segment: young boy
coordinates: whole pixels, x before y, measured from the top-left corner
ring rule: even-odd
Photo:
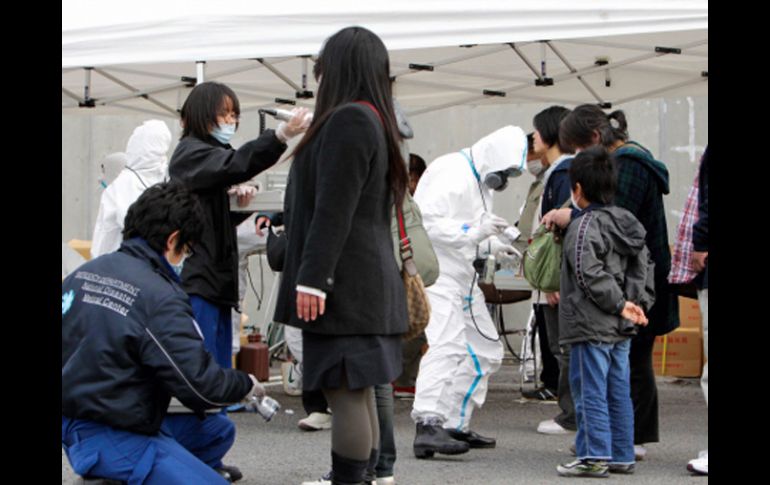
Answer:
[[[577,418],[576,461],[558,466],[557,471],[561,476],[606,477],[609,472],[634,473],[634,433],[629,366],[630,336],[636,333],[636,325],[647,325],[646,311],[654,302],[652,265],[645,243],[645,231],[640,222],[627,210],[610,205],[616,189],[616,172],[614,164],[605,148],[593,147],[580,152],[574,159],[569,172],[572,202],[575,209],[563,242],[563,258],[560,282],[561,298],[559,310],[560,330],[559,345],[571,345],[569,377]]]

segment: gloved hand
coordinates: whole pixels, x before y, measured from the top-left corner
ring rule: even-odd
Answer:
[[[264,388],[258,381],[254,375],[250,374],[249,373],[249,377],[252,381],[253,385],[249,393],[243,398],[242,402],[245,404],[249,404],[255,401],[260,399],[266,395],[266,392]]]
[[[293,115],[289,122],[281,122],[276,129],[276,137],[281,141],[285,143],[295,136],[305,132],[309,126],[312,119],[312,116],[307,108],[294,108],[292,111]]]
[[[228,195],[237,195],[237,202],[239,207],[246,207],[255,195],[256,195],[257,191],[256,187],[249,185],[244,184],[231,187],[228,191]]]
[[[505,219],[490,213],[483,215],[481,223],[477,226],[472,227],[468,230],[467,234],[478,244],[482,241],[493,235],[501,233],[504,229],[510,225]]]
[[[497,236],[490,236],[488,240],[481,243],[481,253],[486,256],[490,254],[494,255],[496,259],[502,263],[505,260],[509,261],[516,257],[521,258],[521,253],[514,247],[504,242]]]

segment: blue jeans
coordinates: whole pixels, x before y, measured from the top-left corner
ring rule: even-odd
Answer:
[[[204,337],[204,346],[215,358],[220,367],[228,369],[232,367],[232,323],[231,308],[213,303],[197,295],[190,295],[189,297],[194,317]]]
[[[633,408],[630,395],[630,370],[629,361],[630,339],[612,344],[586,342],[572,343],[571,350],[569,375],[577,422],[576,453],[578,459],[604,460],[612,463],[625,464],[634,463],[634,421]]]
[[[62,418],[62,443],[73,470],[79,475],[86,477],[98,477],[124,481],[130,485],[199,484],[223,484],[227,483],[209,464],[220,463],[222,457],[232,445],[235,433],[234,426],[226,417],[216,414],[201,422],[191,415],[164,419],[160,432],[152,436],[139,434],[87,420]],[[198,433],[184,434],[179,441],[174,434],[180,426],[185,429],[196,429]],[[183,423],[193,418],[201,424]]]

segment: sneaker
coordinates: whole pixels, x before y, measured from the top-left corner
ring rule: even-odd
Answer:
[[[301,373],[296,363],[290,362],[283,362],[281,365],[281,371],[283,387],[285,393],[290,396],[302,396],[302,380]]]
[[[331,428],[332,420],[331,414],[316,412],[312,412],[310,415],[298,422],[298,427],[303,430],[308,431],[317,431]]]
[[[645,456],[646,456],[647,452],[646,448],[642,445],[634,445],[634,451],[635,459],[636,461],[640,461],[644,460]]]
[[[633,463],[628,464],[614,463],[608,463],[608,469],[610,473],[623,474],[633,474],[635,470],[635,464]]]
[[[545,401],[556,401],[557,397],[555,393],[544,387],[531,390],[522,391],[522,397],[526,399]]]
[[[558,434],[568,434],[570,431],[564,428],[552,419],[540,422],[536,431],[543,434],[557,435]]]
[[[394,476],[390,476],[386,477],[378,477],[375,482],[372,482],[372,485],[395,485],[395,481]]]
[[[235,466],[222,465],[220,468],[214,469],[218,473],[230,483],[235,482],[242,479],[243,475],[239,468]]]
[[[415,386],[408,387],[394,386],[393,389],[393,394],[394,398],[401,399],[415,399]]]
[[[583,460],[576,460],[567,464],[561,464],[557,466],[557,471],[561,476],[570,477],[589,477],[604,478],[609,477],[609,471],[607,463],[603,461]]]
[[[700,475],[708,475],[708,452],[706,451],[704,455],[700,456],[697,458],[689,461],[687,467],[688,471]]]

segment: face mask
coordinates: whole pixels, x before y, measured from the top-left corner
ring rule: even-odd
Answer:
[[[527,170],[534,176],[539,176],[543,172],[544,168],[541,159],[535,159],[527,162]]]
[[[491,172],[486,175],[484,180],[484,184],[490,189],[497,191],[502,191],[507,187],[508,183],[508,172],[504,170],[500,171]]]
[[[226,124],[224,125],[218,125],[212,130],[211,135],[218,141],[223,144],[228,144],[230,140],[235,133],[236,129],[236,124]]]
[[[175,265],[169,261],[169,264],[176,274],[181,278],[182,270],[183,270],[184,262],[187,256],[182,256],[181,260],[180,261],[177,265]]]
[[[571,193],[570,197],[572,206],[577,209],[581,209],[580,208],[578,205],[578,200],[575,199],[573,193]]]

